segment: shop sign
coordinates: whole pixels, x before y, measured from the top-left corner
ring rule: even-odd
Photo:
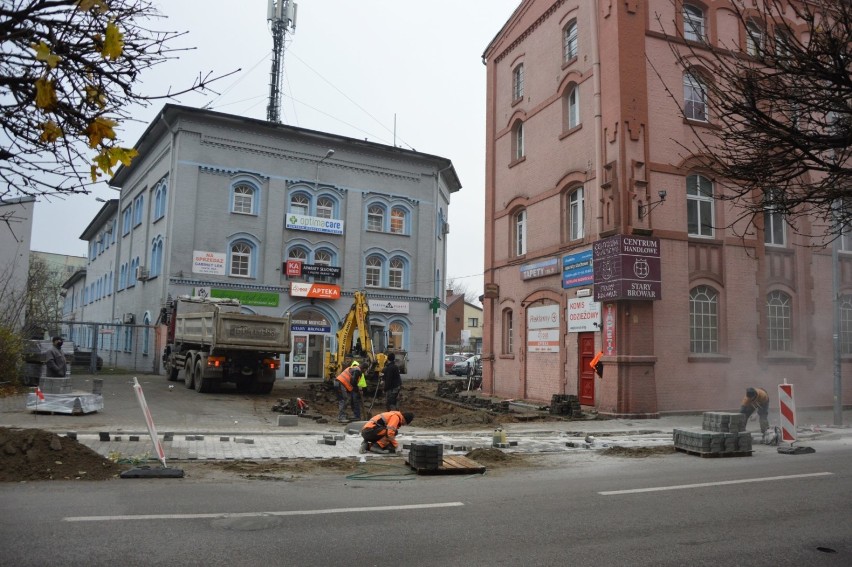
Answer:
[[[290,284],[290,297],[303,297],[315,299],[339,299],[340,295],[340,287],[332,284],[310,283],[304,283],[294,282]]]
[[[562,266],[562,287],[565,289],[592,284],[594,280],[593,275],[593,254],[592,250],[587,250],[579,253],[567,255],[563,257]]]
[[[211,275],[226,275],[226,254],[220,253],[201,251],[193,251],[192,273]]]
[[[594,261],[594,301],[633,300],[661,300],[661,275],[660,246],[658,238],[632,235],[616,235],[593,243]]]
[[[554,257],[548,259],[520,266],[521,279],[526,280],[538,278],[547,276],[557,274],[559,270],[559,263],[558,258]]]
[[[322,264],[306,264],[299,260],[287,260],[284,265],[285,273],[287,277],[299,277],[304,276],[341,278],[341,268]]]
[[[568,300],[567,313],[567,318],[568,332],[593,332],[599,330],[599,326],[601,314],[600,304],[592,300],[592,298],[573,298]]]
[[[329,219],[304,215],[286,214],[286,229],[308,231],[339,235],[343,234],[344,221],[336,219]]]
[[[494,283],[486,283],[484,286],[484,292],[483,297],[490,299],[495,299],[499,297],[499,285]]]
[[[559,316],[559,306],[555,304],[550,305],[531,307],[527,309],[527,329],[558,329],[560,325]]]
[[[280,293],[274,292],[248,291],[210,288],[210,297],[215,298],[237,299],[243,305],[250,306],[273,307],[278,307],[280,303]]]
[[[608,303],[604,305],[603,326],[603,334],[602,338],[603,346],[603,351],[606,356],[614,356],[616,353],[616,304],[612,303]]]
[[[291,324],[291,331],[294,332],[319,333],[331,333],[331,327],[327,326],[304,324]]]
[[[409,314],[409,302],[399,301],[389,301],[372,299],[367,301],[370,312],[383,313],[388,313]]]
[[[560,333],[558,329],[538,329],[538,330],[528,330],[527,351],[530,353],[559,353]]]

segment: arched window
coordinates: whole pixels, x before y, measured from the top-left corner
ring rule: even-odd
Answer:
[[[522,62],[513,69],[512,92],[512,101],[514,102],[523,98],[524,94],[524,66]]]
[[[777,205],[772,203],[773,195],[777,195],[777,192],[768,192],[768,201],[764,208],[764,240],[765,244],[773,246],[786,246],[786,222],[784,214],[779,209]]]
[[[700,354],[719,353],[718,335],[718,293],[712,288],[705,285],[700,285],[690,290],[690,352]]]
[[[298,260],[303,262],[307,262],[308,258],[308,253],[306,249],[299,247],[294,247],[289,250],[288,254],[288,258],[292,260]]]
[[[512,135],[512,148],[513,152],[512,157],[514,162],[525,157],[524,140],[524,123],[518,119],[513,128]]]
[[[239,184],[233,188],[233,195],[232,212],[243,214],[252,214],[254,210],[255,189],[251,186],[247,184]]]
[[[580,115],[579,92],[579,86],[575,86],[568,92],[567,105],[567,112],[568,128],[571,129],[575,128],[580,125]]]
[[[584,192],[583,187],[579,187],[569,195],[568,214],[568,228],[569,240],[577,240],[583,238],[584,234]]]
[[[118,290],[122,290],[125,288],[127,279],[127,264],[121,264],[119,271],[119,275]]]
[[[792,350],[792,315],[791,296],[782,291],[776,290],[769,293],[767,297],[767,346],[769,351],[780,352],[788,352]]]
[[[391,209],[390,224],[391,233],[398,234],[406,234],[407,227],[406,224],[407,211],[400,207],[395,207]]]
[[[230,259],[230,276],[243,277],[250,277],[252,266],[252,247],[248,242],[242,241],[238,241],[233,243],[230,249],[231,258]]]
[[[527,213],[525,209],[519,211],[513,216],[514,224],[513,228],[514,254],[516,256],[522,256],[526,254],[527,250],[526,223],[527,217]]]
[[[391,350],[406,350],[406,326],[404,323],[397,321],[392,321],[388,327],[388,348]]]
[[[314,264],[324,266],[332,266],[333,258],[333,253],[329,251],[324,249],[319,249],[314,254]],[[315,280],[318,281],[333,281],[334,278],[330,277],[316,277]]]
[[[161,275],[163,258],[163,240],[161,236],[158,236],[152,241],[150,275],[148,276],[152,278]]]
[[[129,268],[128,277],[128,282],[127,287],[134,287],[136,283],[137,279],[136,275],[137,269],[139,265],[139,261],[137,257],[136,259],[131,260]]]
[[[168,186],[165,180],[160,182],[155,190],[154,201],[154,221],[164,217],[166,211],[167,201],[167,188]]]
[[[704,12],[699,8],[689,4],[684,4],[682,9],[683,23],[683,31],[685,40],[703,42],[705,38]]]
[[[712,181],[702,175],[693,174],[686,177],[687,194],[687,218],[688,232],[689,236],[710,237],[714,236],[714,189]]]
[[[513,344],[514,340],[513,335],[513,311],[510,309],[505,309],[502,314],[502,354],[513,354]]]
[[[402,289],[404,284],[404,272],[405,264],[403,260],[399,257],[390,259],[388,285],[391,288]]]
[[[384,231],[384,220],[385,210],[382,205],[375,204],[369,206],[367,217],[367,230],[372,231]]]
[[[333,199],[327,196],[321,196],[317,198],[316,215],[317,217],[330,219],[333,218],[334,212],[334,203]]]
[[[366,280],[365,285],[368,287],[381,287],[382,265],[382,259],[376,256],[369,256],[366,260],[366,271],[365,269]]]
[[[150,326],[151,322],[150,315],[147,311],[143,318],[142,324],[146,326],[140,329],[141,334],[142,332],[142,355],[147,357],[149,353],[150,343],[150,336],[151,330]]]
[[[289,212],[292,213],[306,216],[310,214],[310,198],[306,195],[302,193],[296,193],[291,196],[290,203],[290,208]]]
[[[566,63],[576,58],[578,54],[578,33],[576,20],[572,20],[565,27],[563,31],[563,61]]]
[[[750,21],[746,26],[746,53],[752,56],[760,56],[764,49],[765,43],[764,32],[760,24],[754,21]]]
[[[684,74],[683,78],[684,92],[684,115],[686,119],[700,121],[704,122],[708,121],[708,114],[706,88],[702,80],[697,74],[688,72]]]

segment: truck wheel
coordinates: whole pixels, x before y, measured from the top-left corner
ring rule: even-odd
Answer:
[[[207,393],[210,389],[210,379],[203,379],[203,368],[200,360],[196,362],[195,369],[195,388],[196,392],[201,393]]]
[[[167,379],[172,382],[177,381],[179,376],[179,369],[173,366],[173,362],[170,360],[166,360],[165,367],[167,375]]]
[[[184,371],[184,384],[187,389],[192,389],[194,386],[193,371],[193,367],[191,359],[186,361]]]

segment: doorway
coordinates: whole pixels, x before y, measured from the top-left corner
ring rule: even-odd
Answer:
[[[578,387],[580,405],[595,406],[595,371],[589,366],[595,355],[594,344],[594,333],[590,332],[578,333],[578,356],[579,366],[578,370],[579,382]]]

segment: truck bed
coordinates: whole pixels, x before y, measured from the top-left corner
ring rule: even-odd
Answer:
[[[210,311],[206,312],[178,314],[175,327],[175,342],[195,344],[213,349],[228,349],[262,351],[274,353],[288,351],[290,329],[286,318],[282,318],[222,311]]]

